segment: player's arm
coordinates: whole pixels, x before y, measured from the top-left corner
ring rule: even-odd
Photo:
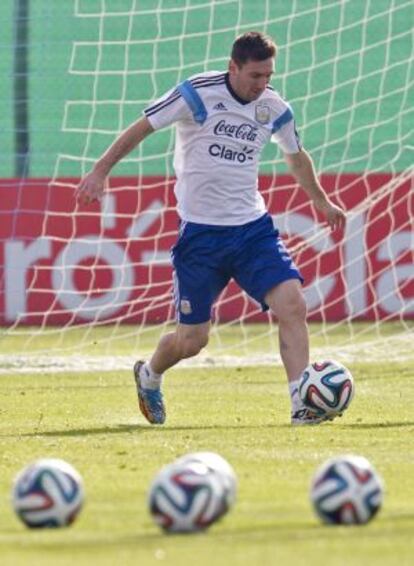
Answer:
[[[107,177],[113,166],[121,160],[143,141],[142,140],[154,131],[148,119],[144,116],[136,121],[124,131],[120,135],[98,160],[91,171],[83,178],[77,188],[76,195],[79,202],[83,204],[87,204],[99,200],[103,193]]]
[[[317,178],[312,159],[308,153],[303,148],[299,152],[293,153],[284,153],[284,157],[289,169],[297,181],[303,188],[318,210],[323,213],[329,225],[332,229],[343,228],[345,224],[346,217],[344,211],[339,207],[330,201]]]

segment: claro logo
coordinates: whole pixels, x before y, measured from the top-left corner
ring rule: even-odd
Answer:
[[[210,155],[217,158],[233,162],[242,164],[249,160],[253,160],[253,155],[254,149],[250,148],[246,146],[239,150],[232,149],[223,144],[215,143],[210,145],[208,149]]]

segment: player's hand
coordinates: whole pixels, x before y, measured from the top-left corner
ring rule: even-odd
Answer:
[[[95,171],[92,171],[83,177],[78,186],[75,193],[77,201],[81,204],[87,205],[94,202],[100,201],[102,197],[105,188],[106,182],[106,176],[103,175]]]
[[[314,203],[317,209],[324,215],[327,222],[331,229],[331,230],[342,229],[345,227],[346,220],[346,216],[344,211],[338,206],[328,200],[323,201]]]

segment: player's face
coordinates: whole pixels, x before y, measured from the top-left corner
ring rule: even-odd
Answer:
[[[257,100],[264,91],[269,82],[274,71],[274,60],[272,57],[262,61],[257,61],[249,60],[244,64],[239,67],[233,60],[230,60],[229,67],[230,84],[238,96],[244,100],[249,101]]]

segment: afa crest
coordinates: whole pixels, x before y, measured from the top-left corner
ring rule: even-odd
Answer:
[[[189,300],[182,299],[180,302],[180,310],[182,314],[188,315],[192,313],[192,309],[191,304]]]
[[[257,103],[255,109],[255,118],[257,122],[263,125],[269,123],[271,115],[270,107],[267,104],[263,103]]]

